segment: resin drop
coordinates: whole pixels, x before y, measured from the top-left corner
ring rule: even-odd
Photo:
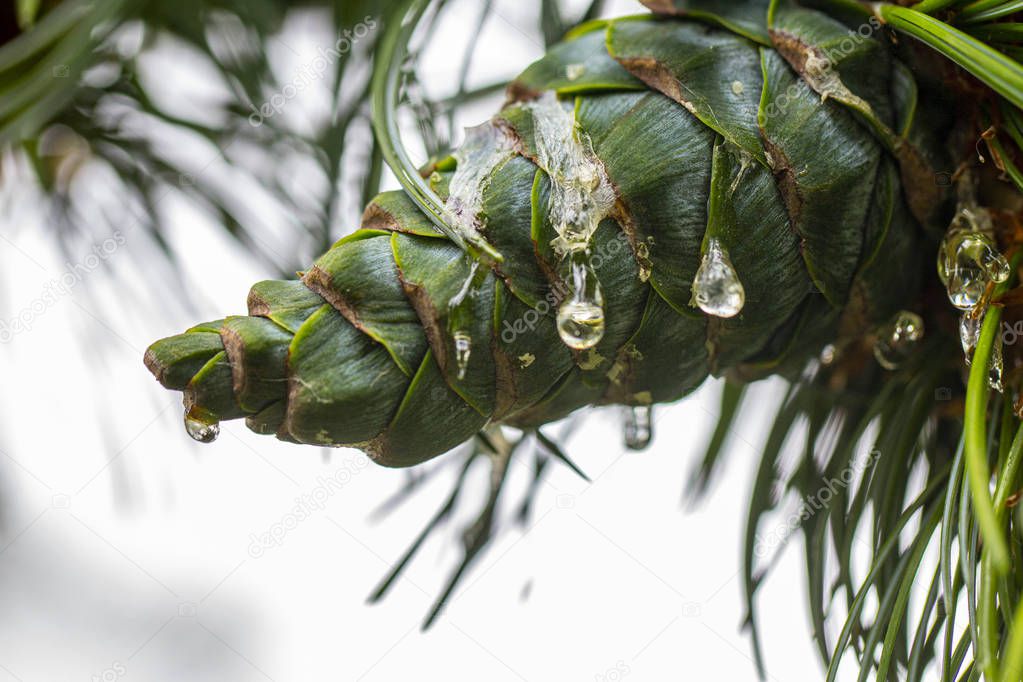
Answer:
[[[472,347],[471,336],[466,332],[462,331],[458,331],[453,334],[455,357],[458,370],[457,377],[460,380],[464,379],[467,370]]]
[[[219,423],[215,422],[210,422],[196,417],[190,413],[186,413],[184,419],[186,431],[191,438],[198,442],[206,444],[214,442],[219,435],[220,431]]]
[[[726,252],[716,238],[711,238],[693,282],[692,289],[693,303],[706,313],[713,316],[724,318],[733,317],[741,312],[745,303],[745,293],[744,288]]]
[[[573,81],[579,80],[581,78],[586,74],[586,65],[578,63],[568,64],[566,68],[566,76],[568,80]]]
[[[1003,355],[1003,344],[1001,335],[996,335],[991,352],[988,369],[988,382],[990,387],[999,392],[1004,392],[1003,375],[1004,366]]]
[[[570,348],[577,350],[584,350],[592,348],[598,344],[604,335],[605,327],[605,320],[602,291],[591,264],[588,252],[584,250],[579,250],[569,255],[570,279],[570,291],[558,309],[557,320],[558,331],[564,343]]]
[[[486,270],[480,268],[479,262],[474,260],[470,264],[469,273],[460,290],[448,302],[448,330],[451,335],[458,380],[464,379],[467,371],[472,348],[472,343],[470,331],[472,327],[475,313],[475,302],[479,289],[486,274]]]
[[[838,352],[836,346],[833,344],[827,344],[822,350],[819,357],[821,364],[825,366],[829,366],[835,362]]]
[[[959,331],[961,343],[967,365],[972,361],[973,352],[978,342],[983,321],[983,316],[975,318],[972,312],[964,312],[960,320]]]
[[[591,348],[598,344],[604,333],[605,324],[603,310],[600,305],[584,301],[568,301],[559,308],[558,315],[558,329],[563,342],[572,349],[583,350]]]
[[[980,302],[989,283],[1000,283],[1006,281],[1011,273],[1010,265],[1003,255],[998,251],[985,221],[974,211],[964,208],[959,211],[942,243],[938,256],[938,272],[952,304],[961,310],[972,310]]]
[[[892,320],[878,331],[878,337],[874,346],[874,355],[880,365],[889,370],[895,370],[901,365],[924,335],[924,324],[922,318],[917,314],[906,311],[901,311],[894,316]]]
[[[616,191],[599,159],[594,154],[590,138],[578,127],[573,108],[560,101],[554,93],[550,92],[525,106],[532,115],[534,127],[535,163],[546,172],[551,182],[550,194],[548,200],[548,219],[559,235],[551,244],[560,256],[567,257],[581,249],[585,249],[601,221],[611,213],[617,199]]]
[[[495,170],[513,155],[514,144],[504,128],[491,121],[467,130],[464,143],[454,154],[457,166],[448,186],[448,197],[445,202],[446,219],[458,235],[470,243],[479,244],[484,241],[480,233],[485,221],[482,216],[484,190]]]
[[[624,441],[627,448],[631,450],[642,450],[648,447],[652,439],[652,406],[634,406],[627,409],[624,431]]]

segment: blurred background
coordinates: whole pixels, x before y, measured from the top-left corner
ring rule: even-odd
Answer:
[[[625,449],[620,411],[603,409],[551,430],[591,483],[557,462],[537,484],[531,457],[515,458],[496,516],[499,532],[458,584],[445,610],[426,633],[420,625],[463,557],[461,537],[486,500],[488,468],[470,465],[451,514],[430,534],[384,601],[366,602],[455,488],[465,459],[454,453],[411,473],[380,469],[356,451],[302,448],[252,434],[239,422],[226,423],[215,445],[197,445],[183,432],[180,399],[159,387],[141,363],[146,345],[201,320],[242,312],[252,282],[292,274],[357,225],[363,204],[378,189],[398,188],[373,141],[366,97],[372,58],[390,3],[150,2],[133,7],[96,0],[86,3],[14,3],[3,29],[9,39],[35,4],[41,27],[49,10],[96,59],[58,51],[1,79],[16,93],[0,106],[6,129],[26,142],[5,147],[0,163],[0,459],[0,680],[389,680],[400,679],[575,680],[756,679],[749,642],[741,630],[745,615],[740,562],[747,505],[764,432],[785,387],[770,381],[756,388],[726,444],[728,457],[702,502],[685,490],[714,430],[722,386],[712,381],[682,404],[655,410],[655,442],[645,453]],[[484,121],[501,106],[503,85],[581,17],[641,12],[638,1],[451,0],[431,15],[410,63],[402,119],[405,143],[417,164],[460,141],[463,127]],[[783,548],[758,596],[769,680],[795,681],[820,675],[804,599],[801,547]],[[68,85],[48,99],[29,86],[42,72]],[[138,16],[112,30],[107,17],[128,10]],[[781,526],[798,501],[790,500],[770,523]],[[19,59],[0,46],[0,66]]]

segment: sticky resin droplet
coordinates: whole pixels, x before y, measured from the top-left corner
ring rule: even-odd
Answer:
[[[184,422],[186,431],[191,438],[198,442],[206,444],[214,442],[220,434],[220,426],[218,422],[199,418],[191,410],[184,415]]]
[[[960,320],[959,331],[961,343],[967,365],[971,364],[973,353],[979,340],[983,320],[983,315],[979,316],[975,318],[973,312],[964,312]]]
[[[938,272],[952,304],[961,310],[971,310],[980,302],[989,283],[1001,283],[1007,280],[1012,271],[1007,260],[997,249],[984,220],[971,209],[962,208],[954,220],[938,252]]]
[[[568,80],[573,81],[579,80],[581,78],[586,74],[586,65],[579,63],[568,64],[566,68],[566,76]]]
[[[745,303],[745,293],[744,288],[725,250],[716,238],[711,238],[692,285],[692,302],[709,315],[724,318],[734,317],[741,312]]]
[[[458,293],[448,303],[448,328],[452,338],[458,380],[464,379],[466,375],[472,350],[472,340],[470,332],[473,323],[474,305],[474,300],[482,281],[481,275],[486,273],[479,268],[479,261],[473,261],[470,267],[469,274]]]
[[[922,318],[917,314],[906,311],[901,311],[893,317],[891,321],[878,330],[878,337],[874,346],[874,355],[879,364],[888,371],[898,369],[924,335],[924,324]]]
[[[988,372],[988,383],[991,388],[1001,393],[1004,393],[1003,372],[1004,368],[1003,353],[1003,342],[1000,334],[997,335],[993,344],[989,361]]]
[[[822,365],[828,366],[834,363],[837,357],[838,352],[836,346],[833,344],[827,344],[822,350],[820,354],[819,359]]]
[[[465,377],[472,348],[471,337],[467,332],[462,331],[458,331],[453,334],[455,355],[458,371],[457,378],[462,381]]]
[[[567,347],[577,350],[584,350],[592,348],[598,344],[604,335],[605,327],[605,320],[602,291],[591,264],[588,251],[584,248],[580,248],[570,253],[568,258],[569,266],[570,291],[560,306],[557,315],[557,323],[559,334]]]
[[[624,430],[624,441],[627,448],[635,451],[647,449],[652,439],[652,406],[635,406],[627,408]]]

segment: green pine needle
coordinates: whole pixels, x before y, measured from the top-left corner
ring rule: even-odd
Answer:
[[[890,26],[923,42],[961,66],[1018,107],[1023,108],[1023,66],[977,39],[958,29],[919,11],[885,3],[880,3],[875,6],[876,15]]]
[[[993,305],[986,313],[979,340],[973,356],[967,391],[964,429],[965,433],[966,469],[974,509],[987,552],[991,556],[994,568],[1003,574],[1009,567],[1009,558],[1007,545],[998,526],[989,488],[992,474],[988,462],[988,448],[986,434],[986,416],[988,401],[988,367],[994,341],[999,329],[1001,309]]]

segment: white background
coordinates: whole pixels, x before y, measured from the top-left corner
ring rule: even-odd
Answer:
[[[565,448],[594,481],[589,485],[559,465],[540,490],[531,527],[508,528],[474,567],[433,629],[423,634],[418,627],[460,555],[457,538],[481,500],[485,471],[478,470],[457,518],[433,537],[388,598],[375,607],[365,599],[445,497],[455,471],[450,467],[392,516],[371,521],[371,512],[406,481],[404,473],[363,465],[359,453],[283,445],[228,422],[216,444],[203,447],[188,440],[181,425],[180,396],[162,390],[141,365],[148,343],[200,321],[242,311],[249,285],[274,274],[253,264],[203,216],[171,193],[159,205],[173,221],[172,243],[189,257],[184,286],[147,262],[148,252],[125,223],[126,244],[0,350],[0,459],[3,535],[0,546],[0,680],[367,680],[754,680],[755,675],[743,622],[740,563],[743,523],[765,425],[781,386],[760,387],[729,443],[729,456],[709,499],[692,509],[683,498],[684,480],[698,462],[716,417],[720,386],[712,382],[682,404],[656,411],[656,440],[648,453],[627,452],[621,444],[620,414],[614,410],[592,412]],[[80,254],[60,254],[32,194],[9,183],[0,199],[1,320],[12,319],[104,235],[83,244]],[[786,682],[820,678],[804,600],[801,544],[793,542],[758,597],[770,679]],[[501,2],[480,46],[478,68],[499,73],[519,70],[536,57],[534,3]],[[296,503],[341,468],[357,472],[342,489],[259,558],[250,555],[250,537],[281,523]],[[333,39],[298,25],[279,48],[284,60],[300,62]],[[530,470],[522,459],[514,467],[500,519],[506,523]],[[176,87],[202,89],[201,77],[178,69]],[[474,15],[468,9],[446,29],[455,40]],[[191,311],[179,304],[185,285],[196,302]],[[637,4],[620,1],[619,11],[637,11]],[[115,300],[110,282],[117,277],[121,293]]]

